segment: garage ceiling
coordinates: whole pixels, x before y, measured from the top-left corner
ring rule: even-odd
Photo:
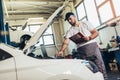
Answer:
[[[29,18],[42,17],[46,18],[46,19],[59,7],[63,4],[65,0],[3,0],[3,5],[5,16],[5,20],[9,21],[10,20],[25,20]]]

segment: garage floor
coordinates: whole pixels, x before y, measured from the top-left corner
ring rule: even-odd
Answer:
[[[109,71],[111,72],[106,73],[108,74],[108,80],[120,80],[120,72],[116,71],[116,72]]]

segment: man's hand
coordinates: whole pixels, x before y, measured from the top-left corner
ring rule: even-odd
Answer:
[[[85,36],[84,39],[86,41],[87,41],[91,40],[89,36]]]
[[[56,56],[63,56],[63,51],[59,51],[59,52],[54,55]]]
[[[70,40],[68,39],[70,38],[66,38],[63,43],[61,48],[59,52],[54,55],[57,56],[63,56],[64,54],[63,53],[66,48],[67,47]]]
[[[86,36],[85,35],[84,40],[88,41],[93,39],[97,37],[99,33],[98,32],[96,29],[93,29],[91,32],[90,30],[91,34],[90,36]]]

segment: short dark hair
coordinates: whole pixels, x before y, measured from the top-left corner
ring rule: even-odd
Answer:
[[[65,21],[69,19],[68,18],[72,15],[73,15],[75,14],[71,12],[67,12],[65,16]]]

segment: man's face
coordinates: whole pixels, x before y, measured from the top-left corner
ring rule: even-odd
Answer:
[[[74,15],[71,15],[68,19],[67,21],[73,26],[75,25],[76,21],[76,19]]]

